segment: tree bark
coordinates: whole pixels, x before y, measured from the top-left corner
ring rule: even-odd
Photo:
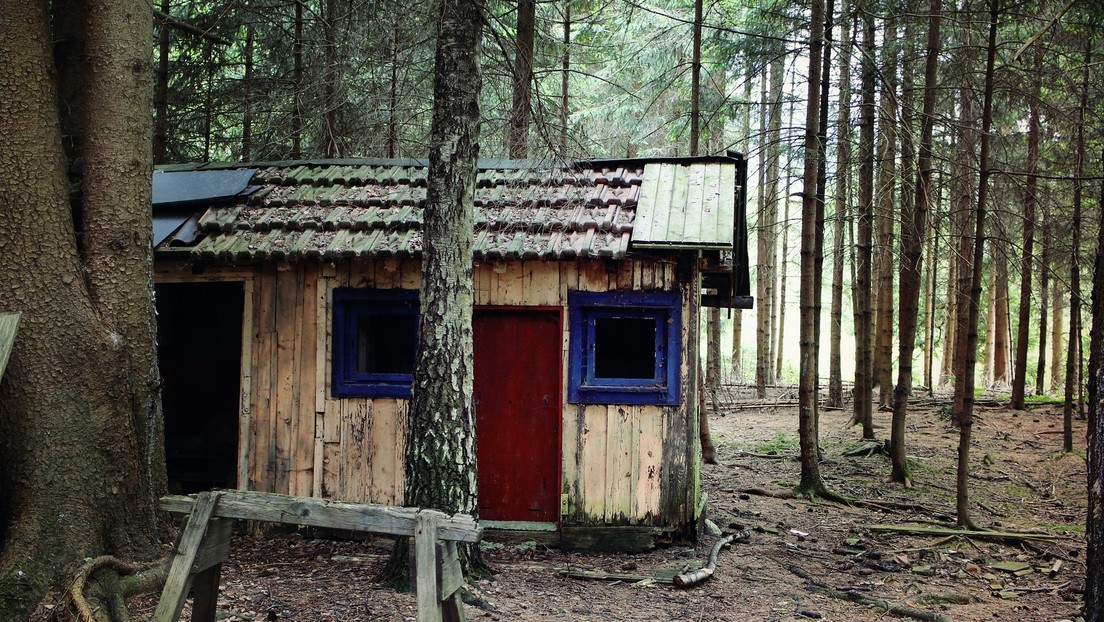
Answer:
[[[842,409],[844,402],[842,380],[842,361],[841,344],[842,338],[844,251],[845,226],[849,217],[848,197],[851,162],[851,99],[850,76],[851,48],[849,4],[847,0],[843,0],[840,12],[839,77],[838,134],[836,157],[836,170],[833,227],[833,254],[829,346],[829,384],[826,405]]]
[[[958,452],[956,495],[957,524],[961,527],[974,527],[970,516],[968,488],[969,453],[973,420],[974,390],[979,313],[984,254],[985,224],[989,179],[992,173],[989,167],[989,157],[991,137],[997,29],[999,14],[999,0],[990,0],[990,15],[983,99],[982,124],[979,161],[980,172],[975,215],[975,231],[973,243],[973,255],[966,327],[963,392],[961,399],[964,407],[960,417],[960,434]]]
[[[1081,356],[1080,348],[1081,338],[1081,322],[1080,318],[1081,298],[1080,292],[1081,244],[1081,231],[1082,205],[1086,148],[1084,128],[1088,103],[1089,81],[1089,68],[1091,64],[1092,41],[1086,43],[1076,134],[1073,206],[1073,212],[1071,225],[1072,247],[1070,269],[1070,300],[1068,349],[1066,362],[1065,395],[1063,413],[1063,450],[1068,453],[1073,451],[1072,416],[1079,396],[1077,392],[1081,384],[1079,376]]]
[[[938,56],[940,52],[941,0],[932,0],[930,6],[924,81],[923,104],[914,201],[902,201],[900,248],[901,253],[899,278],[900,330],[898,346],[898,379],[894,390],[893,411],[890,437],[891,481],[911,485],[906,459],[905,442],[905,425],[909,399],[912,389],[912,362],[918,315],[918,304],[921,280],[923,237],[927,227],[927,215],[931,199],[931,170],[933,158],[933,121],[936,100]]]
[[[0,550],[0,620],[25,620],[49,588],[67,580],[83,558],[108,554],[131,559],[149,559],[159,554],[159,498],[165,488],[163,438],[154,337],[150,203],[152,163],[152,47],[148,2],[96,0],[78,5],[54,1],[52,23],[44,2],[8,3],[0,33],[0,133],[6,140],[0,155],[0,194],[8,202],[0,226],[0,311],[23,311],[19,334],[0,388]],[[81,192],[71,207],[59,113],[63,109],[71,161],[82,165],[72,181]],[[51,44],[63,62],[55,83]],[[80,246],[74,226],[74,211],[83,225]],[[59,107],[58,93],[67,97]]]
[[[875,190],[876,219],[878,231],[876,264],[877,286],[874,322],[873,380],[879,387],[879,407],[888,408],[892,405],[892,343],[895,306],[893,302],[894,268],[894,226],[897,143],[898,139],[898,74],[899,44],[897,37],[897,1],[888,3],[881,52],[880,82],[881,86],[880,111],[878,118],[878,171]]]
[[[821,66],[824,43],[824,0],[811,0],[809,69],[804,146],[804,162],[801,222],[800,337],[799,396],[799,437],[801,464],[801,479],[798,489],[812,495],[822,495],[826,490],[819,470],[819,451],[816,430],[817,372],[818,347],[814,326],[816,315],[814,290],[820,276],[816,270],[816,189],[818,176],[821,72]]]
[[[413,380],[406,449],[406,505],[457,513],[477,514],[476,430],[473,403],[472,314],[474,298],[472,276],[473,202],[479,148],[480,43],[483,24],[479,6],[474,0],[441,0],[439,11],[436,64],[434,75],[434,107],[424,223],[419,345]],[[406,546],[396,546],[396,551],[406,551]]]
[[[872,345],[872,258],[874,179],[875,86],[876,70],[874,63],[875,31],[873,16],[869,6],[860,0],[858,12],[863,15],[862,94],[859,146],[860,171],[859,178],[857,261],[857,276],[855,296],[856,318],[856,361],[853,423],[862,425],[862,435],[864,439],[874,439],[872,415],[873,386]]]
[[[783,69],[784,57],[783,50],[779,49],[770,65],[769,76],[770,91],[769,100],[764,103],[768,118],[765,153],[764,182],[760,185],[763,207],[760,213],[757,235],[757,328],[756,383],[759,396],[766,397],[766,386],[774,382],[772,350],[773,346],[772,321],[776,316],[772,303],[774,295],[776,239],[778,213],[777,202],[779,167]]]
[[[513,79],[513,99],[507,138],[509,157],[515,159],[524,159],[528,153],[528,138],[531,115],[531,103],[533,76],[533,55],[534,51],[536,0],[517,0],[516,45],[512,75]]]
[[[1028,134],[1027,176],[1023,199],[1023,237],[1017,333],[1011,400],[1011,408],[1025,410],[1026,379],[1029,339],[1032,281],[1036,209],[1037,203],[1040,119],[1038,103],[1042,85],[1042,54],[1040,45],[1037,41],[1033,46],[1033,67],[1030,92],[1027,98],[1029,114]],[[1045,329],[1041,335],[1040,343],[1044,343]],[[1042,368],[1037,370],[1037,377],[1041,377]]]
[[[1040,291],[1038,357],[1036,368],[1036,395],[1045,395],[1048,326],[1049,278],[1050,231],[1048,218],[1044,210],[1043,220],[1042,247],[1041,257],[1039,262],[1040,282]]]
[[[1100,434],[1104,426],[1104,406],[1101,388],[1104,384],[1104,212],[1101,212],[1097,225],[1098,229],[1097,246],[1095,254],[1092,294],[1092,318],[1090,352],[1088,442],[1087,446],[1088,500],[1086,533],[1087,541],[1087,559],[1084,597],[1086,622],[1104,622],[1104,434]],[[1104,205],[1104,181],[1102,181],[1100,205]],[[1104,153],[1100,161],[1104,164]]]

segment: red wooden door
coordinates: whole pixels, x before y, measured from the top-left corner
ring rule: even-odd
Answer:
[[[473,321],[474,359],[474,396],[477,422],[478,508],[480,518],[487,520],[559,522],[561,416],[562,326],[559,310],[476,309]]]

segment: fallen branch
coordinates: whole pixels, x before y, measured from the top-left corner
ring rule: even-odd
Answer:
[[[745,542],[750,539],[750,532],[744,531],[722,537],[713,545],[706,565],[698,570],[682,572],[673,577],[673,583],[678,587],[688,588],[701,583],[713,576],[720,550],[734,540]]]
[[[796,458],[796,455],[769,453],[759,453],[742,450],[735,450],[735,453],[746,456],[764,459],[787,460],[791,460]]]
[[[927,622],[951,622],[949,618],[936,613],[925,611],[902,605],[895,604],[885,600],[867,596],[856,591],[842,591],[831,588],[812,577],[808,572],[791,564],[781,563],[783,567],[797,576],[805,580],[810,588],[819,593],[835,598],[877,608],[886,613],[910,618]]]
[[[785,492],[769,491],[758,488],[749,488],[745,489],[737,489],[738,493],[781,499],[795,499],[793,492]]]
[[[1052,541],[1059,540],[1058,536],[1042,533],[1016,532],[987,531],[983,530],[957,529],[900,525],[860,525],[859,527],[875,532],[899,533],[913,535],[942,536],[959,536],[987,540],[1027,541],[1031,540]]]

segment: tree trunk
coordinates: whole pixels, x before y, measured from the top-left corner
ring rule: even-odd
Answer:
[[[766,397],[766,386],[774,382],[772,349],[773,341],[771,326],[775,313],[772,304],[774,297],[775,263],[777,220],[778,184],[779,168],[782,84],[785,55],[778,49],[769,71],[770,95],[764,106],[769,113],[766,135],[764,182],[761,186],[763,208],[758,222],[757,241],[758,268],[757,273],[757,340],[756,383],[760,397]]]
[[[160,513],[156,504],[165,487],[163,439],[154,338],[150,203],[152,116],[150,8],[147,2],[99,0],[85,3],[53,2],[53,22],[44,2],[10,3],[0,24],[0,133],[6,142],[0,153],[0,194],[8,202],[0,226],[0,292],[0,310],[24,312],[12,354],[0,387],[0,555],[0,620],[25,620],[50,587],[68,581],[80,560],[105,554],[144,560],[159,555]],[[81,194],[71,206],[58,109],[65,109],[65,133]],[[82,244],[78,247],[73,212],[83,224]],[[56,86],[51,51],[60,54]]]
[[[1025,409],[1026,378],[1030,331],[1030,315],[1032,291],[1032,268],[1034,264],[1034,242],[1038,178],[1040,120],[1038,104],[1042,84],[1042,54],[1040,45],[1037,41],[1032,45],[1034,69],[1032,73],[1031,90],[1027,98],[1029,112],[1028,135],[1027,176],[1023,199],[1023,237],[1017,333],[1011,400],[1011,408],[1021,410]],[[1041,378],[1042,368],[1037,370],[1037,377]],[[1045,347],[1040,347],[1040,351],[1045,351]],[[1041,337],[1040,343],[1045,343]]]
[[[293,45],[293,93],[291,127],[292,141],[291,159],[298,159],[302,157],[302,139],[304,130],[303,121],[303,0],[294,0]]]
[[[243,102],[241,158],[242,162],[251,162],[253,154],[252,148],[253,134],[252,128],[253,116],[254,56],[254,39],[255,35],[253,22],[247,26],[244,56],[244,64],[243,87],[244,91]]]
[[[860,168],[859,179],[857,262],[857,280],[854,294],[856,311],[856,361],[853,422],[862,425],[864,439],[874,439],[872,415],[873,385],[872,346],[872,258],[874,179],[875,88],[876,68],[874,64],[875,32],[873,15],[868,4],[860,1],[856,12],[863,15],[862,94],[859,147]]]
[[[933,121],[936,99],[938,58],[940,51],[941,0],[932,0],[930,8],[924,81],[923,105],[914,201],[902,201],[901,223],[899,291],[900,319],[898,378],[894,393],[890,440],[891,480],[910,486],[905,447],[905,425],[909,398],[912,388],[912,362],[918,315],[918,304],[921,281],[923,237],[927,227],[927,214],[930,203],[931,169],[933,158]]]
[[[1088,480],[1087,537],[1087,559],[1084,597],[1086,622],[1104,622],[1104,434],[1100,434],[1104,426],[1104,405],[1100,388],[1104,385],[1104,211],[1096,224],[1098,228],[1097,246],[1095,254],[1092,294],[1092,315],[1089,374],[1089,411],[1087,457]],[[1104,181],[1102,181],[1100,205],[1104,205]]]
[[[1053,395],[1058,393],[1060,387],[1064,386],[1066,335],[1065,311],[1068,300],[1061,282],[1056,278],[1052,283],[1050,288],[1051,292],[1051,357],[1050,391]]]
[[[783,217],[780,223],[780,233],[781,243],[780,254],[776,260],[777,271],[779,276],[778,285],[775,291],[777,295],[776,313],[772,322],[774,329],[774,376],[775,380],[782,379],[786,312],[786,300],[789,246],[788,241],[789,222],[790,218],[789,184],[787,182],[785,196],[783,203]],[[790,127],[794,127],[791,114]]]
[[[818,349],[814,325],[816,317],[814,288],[820,275],[816,271],[816,191],[819,148],[818,143],[820,116],[821,65],[824,42],[824,0],[811,0],[809,69],[804,146],[804,161],[801,224],[800,333],[799,398],[799,438],[801,461],[801,479],[798,489],[811,495],[822,495],[826,489],[819,470],[819,450],[816,432],[817,368]]]
[[[338,125],[338,95],[343,76],[340,70],[337,49],[337,21],[336,0],[325,0],[325,14],[323,24],[324,45],[323,90],[321,103],[322,109],[322,135],[324,146],[324,155],[328,158],[340,158],[343,154],[339,143],[343,135]]]
[[[517,0],[516,45],[512,75],[513,79],[513,99],[507,138],[509,157],[515,159],[524,159],[528,153],[528,138],[531,114],[531,101],[533,77],[533,57],[535,34],[535,22],[536,0]]]
[[[990,16],[985,77],[979,162],[980,171],[977,197],[973,246],[973,255],[966,327],[963,392],[961,399],[964,407],[960,417],[960,435],[958,453],[956,496],[957,526],[972,528],[974,523],[970,517],[968,487],[969,453],[973,420],[974,390],[981,284],[984,257],[985,223],[989,179],[992,173],[989,167],[989,156],[991,136],[997,28],[999,13],[999,0],[990,0]]]
[[[1081,228],[1084,167],[1086,152],[1084,125],[1086,121],[1086,111],[1088,104],[1089,80],[1089,69],[1091,62],[1092,43],[1090,39],[1086,44],[1076,133],[1073,205],[1073,213],[1071,225],[1072,247],[1070,269],[1070,301],[1068,350],[1066,362],[1065,395],[1063,413],[1063,450],[1068,453],[1073,451],[1072,416],[1079,397],[1076,393],[1081,384],[1079,377],[1081,354],[1080,348],[1081,338],[1080,310],[1081,306],[1080,281]]]
[[[877,288],[875,314],[875,345],[873,355],[873,379],[879,387],[879,406],[888,409],[892,404],[892,343],[895,306],[893,302],[894,268],[894,227],[896,168],[898,109],[897,79],[898,63],[897,16],[891,13],[886,17],[882,44],[880,114],[879,118],[878,172],[875,191],[876,217],[878,229],[876,269],[877,267]],[[887,12],[896,12],[897,2],[887,4]]]
[[[475,515],[477,511],[476,433],[473,403],[472,314],[474,297],[472,279],[473,200],[479,147],[480,38],[483,24],[479,4],[471,0],[443,0],[440,4],[434,84],[434,103],[425,212],[418,354],[414,370],[406,449],[406,478],[405,501],[406,505]],[[405,564],[395,569],[395,552],[392,568],[405,573]],[[407,547],[395,546],[400,556]]]
[[[159,24],[158,35],[158,64],[154,100],[154,113],[153,164],[163,164],[167,162],[168,124],[168,100],[169,62],[172,26],[166,20],[162,19]],[[161,0],[160,11],[165,15],[170,15],[170,0]]]
[[[851,100],[850,77],[851,48],[849,2],[844,0],[840,12],[839,94],[836,165],[833,229],[833,252],[830,333],[829,381],[827,403],[829,407],[842,408],[844,403],[842,383],[842,360],[841,345],[842,337],[844,249],[845,226],[849,217],[848,198],[851,158]]]
[[[993,315],[992,382],[1002,389],[1008,387],[1011,379],[1009,373],[1011,358],[1009,304],[1008,243],[1002,239],[995,240],[991,273],[994,277],[993,290]]]
[[[1049,220],[1044,211],[1043,222],[1043,240],[1041,258],[1039,263],[1040,281],[1040,291],[1038,356],[1036,368],[1036,395],[1045,395],[1047,337],[1048,331],[1049,275],[1050,232]]]
[[[566,156],[568,149],[569,108],[569,79],[571,68],[571,54],[572,4],[573,0],[563,0],[563,43],[561,63],[560,123],[560,147],[562,154]]]

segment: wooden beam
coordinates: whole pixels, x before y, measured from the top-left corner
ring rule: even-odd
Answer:
[[[415,532],[415,521],[418,513],[433,510],[330,501],[316,498],[296,497],[272,493],[233,491],[220,491],[221,495],[215,516],[231,518],[378,533],[399,536],[413,536]],[[482,538],[482,529],[472,517],[465,515],[448,516],[439,512],[437,539],[476,543]],[[194,497],[169,495],[161,499],[161,507],[170,513],[191,513],[198,502]]]
[[[204,492],[198,495],[189,508],[190,514],[187,525],[182,534],[158,605],[151,622],[177,622],[193,580],[192,569],[198,555],[206,533],[209,520],[213,515],[220,493]]]

